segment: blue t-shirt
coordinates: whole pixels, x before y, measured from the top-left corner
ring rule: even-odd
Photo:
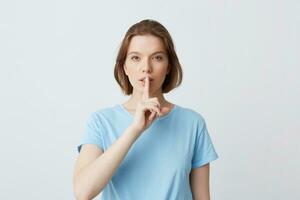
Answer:
[[[200,167],[218,158],[218,157],[208,132],[204,118],[197,112],[191,109],[182,107],[175,104],[171,111],[165,115],[156,119],[140,136],[133,144],[113,176],[103,190],[102,195],[102,200],[192,200],[192,195],[189,180],[189,176],[191,169]],[[133,115],[128,112],[120,103],[111,107],[100,109],[92,113],[87,121],[85,133],[78,148],[79,153],[82,144],[94,144],[105,151],[116,141],[131,123],[133,119]]]

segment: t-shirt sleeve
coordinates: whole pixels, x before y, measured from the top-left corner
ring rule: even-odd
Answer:
[[[83,144],[94,144],[103,150],[103,140],[101,132],[101,124],[99,116],[94,112],[95,113],[90,114],[90,115],[87,120],[85,126],[85,130],[83,136],[82,135],[79,145],[76,147],[79,153]]]
[[[198,121],[197,128],[197,133],[195,145],[192,162],[192,168],[197,168],[202,166],[218,158],[218,154],[216,152],[208,132],[205,122],[203,118],[203,123],[199,122]]]

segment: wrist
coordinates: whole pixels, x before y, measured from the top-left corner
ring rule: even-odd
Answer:
[[[139,136],[143,131],[131,124],[128,128],[129,132],[130,132],[135,135],[138,136]]]

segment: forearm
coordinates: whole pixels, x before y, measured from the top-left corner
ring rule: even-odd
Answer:
[[[79,172],[76,178],[75,185],[78,191],[80,191],[82,199],[91,199],[98,195],[103,189],[112,177],[126,155],[132,145],[138,137],[140,133],[130,126],[124,131],[124,132],[120,138],[110,146],[107,150],[92,163]]]

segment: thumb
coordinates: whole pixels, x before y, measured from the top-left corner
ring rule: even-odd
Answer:
[[[149,117],[149,121],[153,121],[156,116],[156,112],[151,112],[150,116]]]

